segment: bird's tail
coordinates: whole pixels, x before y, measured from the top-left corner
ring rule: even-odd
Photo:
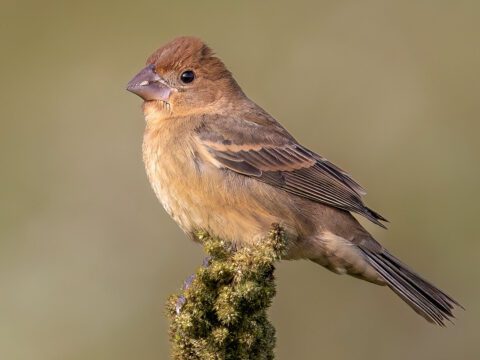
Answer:
[[[408,268],[405,264],[385,250],[381,252],[375,252],[365,248],[359,247],[372,267],[378,272],[385,281],[388,286],[414,310],[430,322],[445,326],[445,321],[454,318],[452,311],[455,306],[463,308],[458,302]]]

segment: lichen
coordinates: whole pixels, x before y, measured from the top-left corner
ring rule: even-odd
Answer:
[[[194,275],[187,279],[181,292],[170,297],[167,303],[167,312],[170,319],[170,337],[173,358],[179,360],[219,360],[252,359],[261,360],[274,358],[275,330],[268,318],[267,311],[275,295],[274,268],[275,262],[281,258],[285,251],[285,233],[275,224],[267,237],[247,247],[236,248],[232,243],[211,236],[203,232],[195,234],[203,245],[208,256],[203,266],[198,269]]]

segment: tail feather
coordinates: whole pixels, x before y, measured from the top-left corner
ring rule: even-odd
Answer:
[[[381,252],[377,252],[361,247],[359,248],[365,255],[370,264],[382,277],[388,286],[414,310],[430,322],[445,326],[445,321],[451,321],[454,316],[452,312],[455,306],[463,307],[455,300],[411,270],[398,259],[385,250]]]

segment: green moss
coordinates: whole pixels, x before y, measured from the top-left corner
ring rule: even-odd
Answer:
[[[231,243],[210,236],[203,232],[196,235],[202,243],[209,257],[206,264],[197,270],[196,274],[188,280],[180,293],[172,295],[167,302],[167,310],[170,320],[170,336],[173,358],[180,360],[213,360],[256,359],[274,359],[275,331],[267,316],[267,310],[275,296],[274,263],[281,258],[285,251],[284,233],[280,227],[275,225],[267,238],[250,246],[237,249]]]

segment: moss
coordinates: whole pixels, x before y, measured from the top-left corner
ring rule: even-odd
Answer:
[[[209,256],[203,266],[197,270],[196,274],[187,280],[181,292],[170,297],[167,303],[167,310],[170,321],[170,336],[173,358],[180,360],[192,359],[212,360],[257,359],[274,359],[275,331],[267,316],[267,311],[275,295],[274,264],[285,252],[284,232],[276,224],[266,238],[250,246],[238,249],[231,243],[210,236],[203,232],[196,234]]]

